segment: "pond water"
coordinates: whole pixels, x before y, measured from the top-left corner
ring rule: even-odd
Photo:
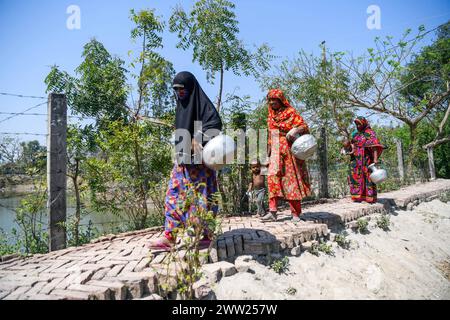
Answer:
[[[20,205],[20,202],[25,196],[12,196],[14,197],[0,198],[0,230],[2,230],[9,236],[10,236],[13,229],[19,230],[20,228],[15,220],[16,214],[14,210]],[[109,233],[113,227],[118,227],[122,226],[127,222],[122,218],[111,214],[99,213],[90,213],[83,216],[80,224],[86,228],[89,224],[100,232],[104,232]],[[48,213],[44,210],[42,214],[42,219],[41,221],[45,231],[48,227]],[[67,209],[67,218],[72,217],[75,213],[75,208],[68,204]],[[14,240],[8,236],[8,242],[12,245]]]

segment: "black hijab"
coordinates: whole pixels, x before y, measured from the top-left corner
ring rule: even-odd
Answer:
[[[186,90],[188,91],[189,97],[184,100],[177,99],[175,126],[176,129],[185,129],[189,131],[192,137],[194,137],[194,121],[202,121],[202,132],[204,133],[209,129],[216,129],[220,131],[222,128],[222,123],[219,114],[213,104],[204,92],[193,74],[185,71],[177,74],[173,81],[173,85],[183,85]]]

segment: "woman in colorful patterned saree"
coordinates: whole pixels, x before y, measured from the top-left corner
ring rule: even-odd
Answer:
[[[311,194],[309,178],[305,162],[296,158],[291,154],[290,149],[297,136],[303,134],[309,133],[309,128],[300,115],[289,103],[280,89],[271,89],[267,95],[268,103],[268,123],[269,135],[268,139],[269,161],[268,179],[269,199],[269,213],[262,217],[262,221],[276,221],[277,207],[278,201],[283,198],[289,202],[293,221],[300,221],[301,209],[301,199]]]
[[[351,155],[350,171],[348,177],[348,182],[352,200],[356,202],[360,202],[365,201],[369,203],[375,203],[377,200],[377,189],[375,184],[370,179],[370,173],[368,166],[373,163],[378,163],[378,160],[383,150],[383,146],[379,142],[374,131],[371,128],[368,122],[364,117],[360,116],[353,120],[358,128],[352,134],[352,138],[351,142],[353,146],[353,152]]]

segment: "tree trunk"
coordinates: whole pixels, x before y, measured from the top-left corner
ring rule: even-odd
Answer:
[[[224,74],[223,65],[221,65],[220,76],[220,80],[219,91],[217,107],[218,112],[220,112],[221,102],[222,98],[223,84],[223,78]]]
[[[74,229],[75,247],[79,245],[79,226],[81,218],[81,200],[79,188],[78,184],[79,168],[79,161],[81,160],[75,159],[75,173],[72,179],[74,185],[74,189],[76,200],[76,201],[75,224]]]
[[[217,174],[217,182],[219,191],[221,196],[223,208],[224,212],[229,213],[228,199],[226,195],[225,191],[223,187],[222,179],[222,175],[220,171]]]
[[[434,161],[433,149],[434,148],[431,147],[427,148],[428,160],[429,165],[430,177],[431,180],[435,180],[436,178],[435,168]]]
[[[145,227],[145,223],[148,216],[147,200],[146,193],[146,188],[144,180],[142,180],[139,185],[140,201],[140,206],[143,210],[143,213],[140,218],[138,217],[136,218],[141,221],[139,221],[139,229],[143,229]],[[139,152],[139,146],[138,141],[134,140],[134,153],[136,164],[136,169],[137,177],[141,178],[143,176],[141,164],[141,158]]]
[[[416,131],[416,126],[414,125],[409,125],[410,133],[410,145],[408,149],[408,159],[407,166],[408,174],[409,176],[413,176],[413,160],[415,156],[416,152],[416,138],[417,140]]]
[[[396,142],[397,152],[398,169],[399,173],[400,180],[403,182],[405,177],[404,172],[404,166],[403,153],[402,142],[400,139],[396,139],[395,142]]]
[[[327,147],[327,136],[326,127],[322,125],[321,129],[318,149],[319,165],[320,174],[319,189],[319,198],[329,198],[328,179],[328,170]]]

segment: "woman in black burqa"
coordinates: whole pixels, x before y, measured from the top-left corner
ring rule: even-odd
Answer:
[[[182,210],[179,203],[186,195],[188,188],[193,187],[202,195],[203,200],[199,204],[207,210],[211,210],[216,215],[218,208],[217,204],[212,201],[212,195],[217,192],[216,172],[195,160],[200,153],[206,137],[210,138],[218,134],[222,128],[222,122],[216,109],[199,84],[194,75],[189,72],[179,72],[173,80],[173,87],[176,93],[177,101],[175,124],[176,150],[189,151],[179,153],[173,168],[165,199],[165,231],[162,237],[152,240],[149,247],[154,250],[168,250],[175,245],[180,227],[185,226],[192,213],[196,211],[196,206],[192,206],[186,210]],[[207,244],[210,240],[210,232],[205,228],[203,244]],[[201,130],[194,125],[195,121],[201,121]]]

